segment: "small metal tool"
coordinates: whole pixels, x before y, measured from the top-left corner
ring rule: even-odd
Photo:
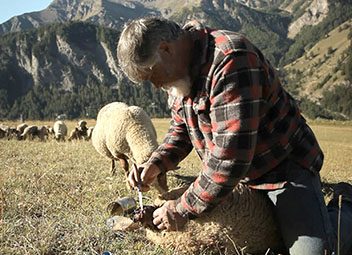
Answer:
[[[141,181],[139,178],[137,186],[138,194],[140,209],[143,210],[143,203],[142,196],[141,185]],[[135,171],[138,171],[138,168],[136,164],[133,164],[133,165],[135,169]]]

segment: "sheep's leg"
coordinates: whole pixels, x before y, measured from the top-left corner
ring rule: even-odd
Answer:
[[[116,170],[115,161],[116,160],[112,159],[111,164],[111,171],[112,175],[115,175],[116,174]]]
[[[124,156],[119,157],[119,161],[121,166],[125,172],[126,178],[128,177],[129,173],[129,166],[127,158],[128,159],[127,157],[123,155]]]
[[[118,154],[113,160],[112,158],[112,162],[111,169],[112,175],[115,175],[116,173],[116,169],[115,160],[118,160],[121,166],[125,172],[126,177],[128,177],[129,171],[128,157],[123,154]]]
[[[125,173],[125,177],[126,177],[125,179],[127,188],[129,189],[132,187],[129,185],[128,178],[129,172],[129,168],[128,157],[123,154],[119,154],[118,153],[117,158],[119,161],[120,165],[123,169]]]

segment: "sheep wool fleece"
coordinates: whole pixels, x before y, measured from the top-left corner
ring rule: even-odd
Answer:
[[[67,134],[67,127],[63,120],[59,120],[55,122],[53,126],[54,134],[55,132],[55,137],[62,136],[66,136]]]
[[[237,254],[237,250],[242,250],[247,253],[255,254],[259,253],[264,254],[269,248],[274,249],[278,249],[282,247],[282,242],[278,227],[273,216],[272,205],[264,194],[256,190],[251,189],[246,185],[239,183],[226,200],[209,212],[194,220],[189,221],[184,230],[173,232],[157,232],[147,229],[146,236],[149,240],[156,244],[166,248],[172,248],[178,254],[206,254],[203,252],[219,252],[219,249],[226,254]],[[185,189],[184,188],[179,191],[170,191],[162,196],[166,200],[175,199],[181,195]]]
[[[125,155],[136,163],[141,164],[148,160],[150,155],[158,147],[156,131],[147,113],[142,108],[135,106],[128,106],[127,104],[120,102],[114,102],[104,106],[98,113],[97,120],[92,136],[92,143],[96,150],[102,155],[110,159],[116,159],[121,154]]]

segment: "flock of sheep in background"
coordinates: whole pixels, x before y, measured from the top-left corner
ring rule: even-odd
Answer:
[[[53,127],[49,126],[39,125],[41,126],[33,125],[29,125],[25,123],[21,123],[16,127],[10,127],[4,124],[0,124],[0,138],[7,139],[28,140],[32,140],[38,137],[40,141],[44,141],[48,140],[51,135],[56,141],[65,141],[68,133],[68,128],[63,120],[58,120],[54,123]],[[68,141],[77,140],[84,140],[88,141],[91,139],[94,126],[90,127],[87,127],[87,122],[81,119],[70,133],[68,137]]]

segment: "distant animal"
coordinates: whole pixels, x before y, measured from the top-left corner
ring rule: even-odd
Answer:
[[[19,139],[20,134],[17,130],[16,127],[10,127],[8,130],[7,137],[8,139],[12,139],[14,138]]]
[[[83,139],[86,140],[87,134],[88,129],[86,125],[87,125],[87,122],[83,120],[80,120],[77,125],[70,133],[68,140],[70,141],[75,140],[79,140]]]
[[[67,127],[63,120],[59,120],[55,122],[53,126],[54,136],[55,140],[60,141],[65,141],[65,138],[67,134]]]
[[[25,128],[23,132],[20,136],[20,140],[25,140],[27,139],[32,140],[35,138],[33,137],[38,137],[41,141],[45,141],[48,137],[48,131],[46,127],[45,126],[41,126],[31,125]]]
[[[53,127],[52,127],[48,125],[46,127],[48,131],[48,136],[49,136],[54,138],[55,136],[54,130]]]
[[[4,134],[4,138],[6,137],[8,139],[12,138],[14,132],[14,128],[12,127],[10,127],[4,124],[0,124],[0,130],[3,130],[0,132]]]
[[[28,127],[28,124],[24,123],[22,123],[18,125],[17,126],[16,128],[19,133],[22,134],[25,128]]]
[[[80,133],[81,138],[82,137],[86,137],[87,135],[87,130],[88,130],[87,126],[87,122],[85,120],[81,120],[78,122],[78,126],[77,126]]]
[[[0,138],[2,138],[6,137],[6,132],[4,130],[0,128]]]
[[[82,136],[78,128],[79,127],[75,127],[73,130],[72,129],[68,138],[68,141],[77,140],[83,139],[82,138]]]
[[[100,111],[99,111],[92,136],[92,143],[95,149],[102,155],[108,158],[112,161],[112,172],[115,173],[115,160],[119,161],[127,177],[129,170],[128,158],[134,162],[139,165],[147,161],[153,152],[158,146],[156,132],[150,118],[142,108],[135,106],[129,106],[121,102],[114,102],[104,106]],[[155,183],[155,187],[162,195],[167,189],[166,174],[159,175],[157,183]]]

